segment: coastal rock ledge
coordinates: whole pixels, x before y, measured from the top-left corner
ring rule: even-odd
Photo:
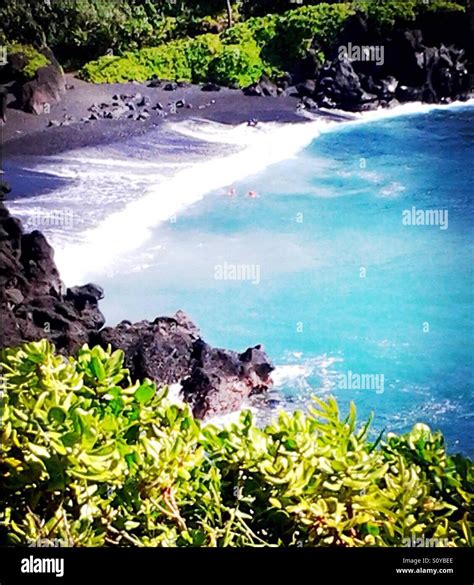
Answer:
[[[94,283],[65,289],[54,261],[54,251],[40,231],[25,233],[20,220],[12,216],[0,201],[0,348],[16,346],[24,342],[45,338],[54,343],[58,351],[66,355],[73,354],[85,343],[124,350],[126,363],[133,379],[151,378],[160,386],[179,383],[183,400],[189,403],[195,416],[201,419],[238,410],[251,395],[264,392],[273,384],[270,375],[274,368],[260,345],[248,349],[243,353],[211,347],[201,339],[199,330],[181,310],[171,317],[159,317],[152,322],[144,321],[133,324],[125,320],[115,327],[104,327],[105,320],[98,306],[103,296],[103,289]]]

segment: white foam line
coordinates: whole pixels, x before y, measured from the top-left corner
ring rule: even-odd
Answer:
[[[123,255],[139,248],[150,237],[152,229],[161,222],[171,219],[187,207],[203,198],[209,192],[229,186],[248,176],[261,172],[269,166],[292,157],[307,146],[320,134],[350,125],[365,123],[388,118],[425,113],[438,109],[465,107],[474,105],[474,98],[466,102],[455,102],[447,106],[416,103],[405,104],[389,110],[381,109],[360,114],[357,119],[343,122],[319,118],[308,123],[289,124],[267,123],[252,128],[244,124],[231,127],[213,122],[191,120],[171,125],[172,130],[203,140],[243,147],[238,152],[206,160],[185,168],[172,177],[158,184],[152,184],[142,198],[128,204],[123,210],[113,213],[95,228],[85,233],[83,243],[69,245],[57,251],[56,260],[63,278],[68,285],[80,283],[90,277],[113,271],[114,265]]]
[[[412,102],[400,105],[390,109],[383,108],[356,114],[356,119],[345,121],[338,127],[344,127],[348,125],[355,125],[369,123],[375,121],[411,115],[427,114],[436,110],[444,110],[470,107],[474,107],[474,97],[466,101],[456,101],[449,104],[427,104],[419,102]],[[334,129],[334,125],[329,128]]]
[[[84,243],[68,246],[57,251],[56,260],[66,285],[83,281],[88,277],[112,270],[114,263],[123,255],[137,249],[149,238],[152,228],[159,223],[170,219],[190,205],[200,200],[207,193],[231,185],[244,177],[260,172],[270,165],[292,157],[309,144],[319,132],[324,123],[318,121],[305,124],[290,125],[292,124],[274,125],[253,131],[253,142],[248,138],[246,148],[227,156],[209,159],[178,172],[175,176],[157,185],[151,184],[147,192],[139,199],[128,204],[124,209],[109,216],[97,227],[84,234]],[[239,141],[239,134],[248,135],[248,131],[236,126],[235,135]],[[222,130],[222,126],[213,130],[216,140]],[[184,132],[193,131],[191,125],[187,130],[183,128]]]

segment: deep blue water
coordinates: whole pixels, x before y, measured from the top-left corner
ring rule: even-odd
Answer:
[[[199,324],[205,339],[211,343],[240,350],[260,341],[279,368],[275,395],[288,409],[307,403],[311,394],[335,394],[344,408],[353,399],[363,420],[373,409],[376,414],[375,427],[404,432],[417,420],[443,430],[451,447],[473,453],[473,307],[473,223],[472,180],[473,108],[380,120],[369,124],[343,127],[320,136],[296,158],[289,160],[235,185],[236,197],[213,192],[179,216],[176,222],[159,225],[143,251],[150,266],[126,279],[118,277],[104,282],[108,294],[103,309],[110,320],[144,318],[183,309]],[[414,206],[418,210],[436,209],[448,215],[447,230],[441,225],[403,225],[403,212]],[[260,282],[215,279],[216,267],[226,263],[260,267]],[[350,371],[354,374],[384,374],[384,387],[357,389],[340,388],[340,374]],[[250,189],[258,192],[258,199],[245,196]]]

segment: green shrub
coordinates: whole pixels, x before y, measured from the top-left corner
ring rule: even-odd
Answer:
[[[332,546],[393,546],[413,537],[437,538],[451,546],[472,545],[473,466],[469,458],[447,456],[441,435],[417,424],[411,433],[399,437],[390,434],[386,442],[367,440],[369,424],[357,427],[354,406],[342,420],[335,400],[317,401],[308,413],[280,414],[276,421],[262,430],[255,425],[249,412],[242,413],[238,422],[221,428],[194,420],[188,407],[174,404],[148,380],[132,382],[123,366],[123,352],[84,347],[75,359],[56,355],[50,343],[42,340],[0,353],[5,386],[1,395],[0,510],[0,544],[29,544],[40,539],[60,539],[74,546]]]
[[[148,79],[155,77],[165,79],[171,79],[179,81],[192,81],[192,73],[190,64],[187,58],[187,52],[189,45],[189,41],[183,40],[175,40],[167,44],[156,47],[142,49],[135,54],[137,59],[148,72]]]
[[[306,55],[314,38],[323,51],[329,49],[336,39],[348,17],[354,12],[349,3],[337,4],[332,5],[323,3],[315,6],[308,6],[289,11],[281,15],[270,15],[252,18],[235,26],[224,33],[223,38],[223,43],[241,43],[254,42],[261,48],[261,57],[265,64],[267,70],[272,69],[278,72],[292,69],[300,59]]]
[[[80,77],[88,81],[99,83],[124,82],[133,80],[142,82],[152,78],[173,79],[181,81],[192,81],[192,72],[187,57],[189,42],[184,40],[178,40],[157,47],[147,48],[134,52],[128,52],[120,57],[114,57],[104,56],[85,65],[79,73]]]
[[[6,45],[7,50],[7,54],[13,54],[20,53],[25,57],[26,61],[24,66],[21,70],[21,75],[27,80],[33,79],[38,69],[51,63],[48,58],[32,46],[30,45],[22,45],[18,43],[11,43]]]
[[[325,57],[336,44],[349,18],[358,11],[365,14],[374,29],[389,30],[398,24],[411,22],[427,11],[442,11],[463,10],[461,5],[444,0],[436,0],[427,5],[421,0],[375,2],[371,0],[355,0],[351,2],[329,4],[325,3],[293,9],[283,13],[249,18],[218,35],[209,33],[186,40],[174,40],[156,47],[125,53],[123,61],[117,61],[111,66],[112,61],[100,59],[85,67],[80,73],[84,78],[93,81],[121,81],[131,79],[141,80],[153,77],[188,80],[199,82],[211,79],[220,83],[242,87],[257,80],[263,72],[275,77],[285,71],[291,71],[307,53],[313,43],[319,60],[323,61]],[[179,18],[161,17],[160,26],[155,25],[156,40],[168,40],[169,36],[191,31],[194,22],[196,31],[206,30],[202,25],[204,21],[212,28],[222,28],[211,18],[184,20]],[[130,33],[130,42],[120,47],[134,48],[133,42],[134,34]],[[154,38],[146,34],[146,45]],[[122,40],[128,37],[123,31],[119,34]]]
[[[144,82],[151,77],[149,70],[134,54],[130,53],[121,57],[115,56],[105,56],[90,62],[83,67],[79,73],[79,77],[95,83],[110,83],[134,81]]]
[[[95,82],[116,82],[132,80],[143,81],[153,78],[199,82],[211,79],[222,84],[243,87],[259,79],[264,69],[258,46],[254,42],[238,45],[222,45],[218,35],[206,34],[191,40],[177,40],[158,47],[142,49],[133,53],[127,53],[122,57],[103,57],[86,65],[78,74],[85,80]]]
[[[267,49],[269,54],[274,54],[279,56],[283,68],[288,69],[307,54],[314,38],[321,49],[324,53],[336,42],[337,38],[349,16],[354,12],[348,3],[331,5],[327,4],[306,7],[286,13],[281,20],[278,29],[278,35]]]
[[[354,8],[368,16],[371,23],[375,28],[381,31],[389,30],[399,23],[407,23],[415,21],[417,17],[425,12],[450,12],[463,11],[466,9],[458,3],[445,0],[430,0],[429,4],[421,0],[406,0],[402,2],[398,0],[386,0],[383,2],[374,2],[371,0],[355,0],[353,3]]]
[[[132,80],[143,81],[153,78],[167,79],[171,80],[200,82],[206,80],[211,62],[223,49],[218,35],[206,34],[191,40],[176,40],[157,47],[145,48],[135,52],[127,52],[121,57],[103,57],[84,66],[79,74],[83,79],[94,82],[119,82]]]
[[[207,81],[209,74],[209,68],[212,61],[222,50],[222,44],[218,35],[209,33],[197,37],[188,44],[186,51],[186,55],[189,65],[193,82],[197,83]]]
[[[242,88],[247,86],[259,80],[265,68],[264,64],[260,56],[260,50],[255,42],[249,42],[241,44],[231,44],[223,45],[222,50],[211,63],[209,69],[209,74],[212,80],[223,85],[236,86]]]
[[[466,7],[460,2],[455,2],[448,0],[431,0],[427,3],[422,1],[423,0],[418,0],[417,5],[417,9],[420,14],[427,12],[466,12]]]
[[[134,50],[143,46],[156,45],[170,40],[176,33],[176,19],[164,15],[152,0],[143,0],[139,2],[108,0],[52,0],[48,2],[26,2],[22,0],[9,0],[0,10],[0,30],[7,39],[39,46],[48,45],[62,62],[83,63],[103,54],[110,48],[119,53]]]

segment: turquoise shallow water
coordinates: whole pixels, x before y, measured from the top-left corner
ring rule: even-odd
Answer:
[[[156,228],[144,248],[135,252],[137,271],[130,277],[102,278],[107,294],[103,309],[109,320],[149,318],[183,308],[199,325],[207,342],[240,350],[260,341],[278,367],[272,404],[292,408],[306,404],[311,394],[336,394],[343,408],[353,399],[362,419],[375,410],[375,430],[405,431],[417,420],[443,430],[451,447],[474,453],[473,342],[473,247],[472,156],[474,108],[465,108],[385,119],[361,125],[344,125],[315,139],[301,154],[234,185],[237,194],[231,198],[223,191],[213,192],[171,221]],[[447,230],[441,225],[403,225],[403,211],[435,209],[448,219]],[[378,387],[343,388],[341,373],[357,375],[378,374]],[[232,279],[232,265],[246,265],[248,280],[215,279],[226,267]],[[260,197],[248,198],[248,190],[255,190]]]

